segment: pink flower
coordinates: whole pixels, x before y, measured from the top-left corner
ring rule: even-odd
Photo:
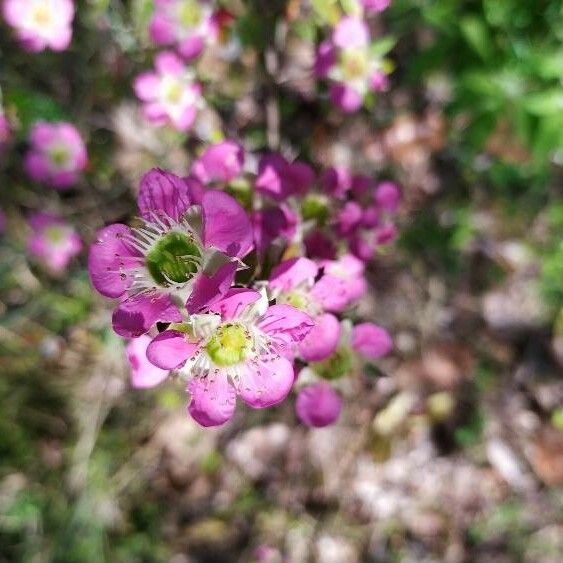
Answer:
[[[182,56],[189,60],[198,56],[202,51],[206,43],[215,41],[218,35],[219,23],[213,11],[214,2],[208,2],[204,0],[155,0],[155,12],[148,27],[151,37],[156,44],[162,46],[175,45]]]
[[[71,187],[77,183],[88,162],[86,147],[78,131],[72,124],[64,122],[54,123],[41,122],[35,124],[30,133],[30,149],[25,158],[24,166],[28,175],[35,181],[43,182],[56,189],[63,190]]]
[[[325,427],[335,422],[339,417],[342,407],[342,399],[329,383],[323,382],[319,382],[314,384],[305,386],[299,391],[296,402],[296,414],[303,424],[313,427]]]
[[[352,254],[343,254],[339,259],[322,261],[320,264],[324,269],[325,273],[329,275],[344,281],[344,290],[347,296],[346,307],[351,306],[361,298],[367,292],[367,281],[364,275],[365,269],[364,263]]]
[[[398,186],[394,182],[388,181],[383,181],[376,188],[374,196],[375,202],[380,208],[392,213],[396,212],[401,199],[401,192]]]
[[[349,300],[344,280],[331,275],[324,275],[315,282],[319,269],[315,263],[307,258],[300,257],[284,261],[273,269],[269,282],[269,287],[277,303],[285,303],[294,306],[310,315],[314,320],[315,325],[308,335],[298,344],[297,351],[302,358],[307,361],[320,361],[330,356],[336,348],[340,335],[340,324],[338,320],[332,313],[344,310]]]
[[[361,18],[349,16],[341,19],[334,29],[331,39],[320,44],[317,53],[315,67],[315,74],[320,78],[328,78],[331,82],[329,93],[332,103],[345,112],[356,112],[362,105],[367,92],[379,92],[387,88],[387,79],[381,59],[370,52],[370,39],[368,26]]]
[[[167,330],[156,336],[147,349],[147,358],[160,369],[176,369],[189,379],[188,388],[191,398],[188,410],[192,417],[203,426],[213,426],[223,424],[233,416],[237,395],[251,408],[266,408],[281,402],[289,392],[294,382],[294,371],[292,363],[288,358],[292,346],[303,339],[314,324],[308,315],[289,305],[275,305],[268,307],[267,299],[258,292],[250,289],[233,288],[221,299],[210,306],[204,314],[194,315],[177,330]]]
[[[72,36],[72,22],[74,15],[74,5],[72,0],[4,0],[2,8],[5,21],[15,29],[16,35],[22,46],[28,51],[37,52],[49,48],[55,51],[63,51],[69,46]]]
[[[126,354],[131,370],[131,385],[135,388],[149,388],[158,385],[168,377],[169,371],[160,369],[147,360],[146,350],[152,339],[145,334],[140,337],[130,340],[126,348]]]
[[[306,164],[297,161],[292,163],[288,162],[283,156],[277,153],[272,153],[262,157],[259,163],[258,175],[256,179],[255,186],[256,191],[271,198],[276,201],[282,201],[291,196],[297,195],[301,196],[305,195],[312,186],[315,180],[315,174],[312,168]]]
[[[233,141],[227,140],[207,147],[203,154],[192,164],[192,173],[198,180],[204,184],[208,184],[216,182],[225,184],[230,182],[239,176],[242,172],[244,161],[244,151],[241,145]]]
[[[195,82],[193,71],[187,68],[181,60],[172,52],[160,52],[155,59],[155,71],[146,72],[136,77],[134,87],[137,97],[144,102],[144,112],[147,119],[157,125],[172,124],[178,131],[187,131],[193,126],[198,110],[205,104],[201,94],[201,86]]]
[[[378,13],[382,12],[387,9],[391,2],[391,0],[360,0],[363,6],[365,11],[369,13]]]
[[[368,322],[355,325],[352,330],[351,339],[351,345],[354,351],[362,355],[364,358],[372,360],[378,359],[386,355],[392,350],[393,342],[389,334],[383,327]]]
[[[34,213],[28,221],[32,231],[27,247],[29,254],[45,265],[52,273],[57,274],[65,270],[71,259],[79,254],[82,248],[82,243],[74,228],[63,220],[53,215],[45,213]]]
[[[93,285],[103,296],[122,299],[113,314],[113,329],[122,336],[134,338],[146,333],[157,321],[170,322],[181,322],[182,318],[176,303],[186,304],[189,313],[195,313],[226,293],[231,285],[241,258],[249,253],[253,245],[252,230],[249,218],[241,206],[229,194],[211,189],[203,194],[201,205],[194,205],[189,182],[163,170],[153,169],[142,178],[138,199],[142,223],[135,229],[122,224],[112,224],[102,229],[90,249],[88,268]]]
[[[344,167],[339,166],[337,167],[331,167],[324,171],[321,176],[320,181],[323,190],[329,195],[339,199],[344,199],[347,195],[352,187],[353,183],[353,178],[348,169]]]

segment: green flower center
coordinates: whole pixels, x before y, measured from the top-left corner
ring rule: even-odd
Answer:
[[[186,234],[177,232],[170,232],[161,238],[148,253],[146,257],[146,266],[150,274],[156,283],[165,287],[173,283],[184,283],[190,280],[197,273],[201,253],[200,249],[193,239],[193,238]]]
[[[304,220],[316,219],[322,225],[327,219],[329,214],[328,203],[325,197],[317,194],[310,194],[303,201],[301,212]]]
[[[302,292],[298,291],[294,291],[286,294],[282,300],[285,303],[291,305],[296,308],[302,310],[307,310],[310,304],[309,300],[306,295]]]
[[[222,325],[215,333],[207,345],[206,350],[209,356],[214,363],[219,366],[224,367],[232,366],[245,360],[251,350],[252,344],[252,339],[250,333],[243,325],[235,323]]]
[[[56,167],[61,168],[65,166],[69,162],[70,156],[69,152],[67,148],[63,146],[54,146],[49,152],[50,158],[52,162]]]
[[[182,98],[185,88],[184,84],[176,78],[167,76],[165,76],[163,80],[163,84],[162,88],[163,96],[165,102],[171,105],[175,105],[179,104]]]
[[[362,78],[366,75],[368,67],[368,60],[367,51],[363,50],[352,50],[344,51],[341,56],[341,66],[345,79],[352,80]]]
[[[45,236],[49,242],[55,245],[63,241],[64,235],[64,230],[59,226],[50,226],[45,228]]]
[[[315,363],[314,368],[315,372],[321,377],[328,380],[333,380],[350,374],[354,366],[354,360],[352,351],[348,348],[338,348],[331,357],[324,361]]]
[[[198,3],[192,0],[188,0],[182,4],[179,8],[177,15],[178,21],[183,27],[190,28],[196,27],[200,22],[202,18],[202,11]]]

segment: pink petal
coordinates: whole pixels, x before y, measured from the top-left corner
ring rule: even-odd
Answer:
[[[324,382],[320,382],[305,387],[299,391],[296,402],[296,412],[298,417],[305,425],[313,427],[324,427],[334,423],[338,418],[340,414],[342,406],[342,400],[330,384]]]
[[[205,45],[204,38],[198,35],[193,35],[182,41],[178,46],[178,51],[183,58],[187,61],[190,61],[200,55]]]
[[[157,385],[166,379],[169,373],[167,370],[160,369],[147,360],[147,347],[151,341],[150,336],[144,335],[138,338],[131,340],[126,347],[126,353],[131,369],[131,383],[134,388],[149,388]]]
[[[124,224],[113,224],[102,229],[97,233],[96,240],[91,244],[88,260],[88,270],[93,285],[98,292],[107,297],[113,298],[120,297],[129,288],[133,281],[127,271],[129,267],[134,267],[141,262],[140,255],[127,244],[125,238],[131,234],[131,230]]]
[[[217,182],[215,181],[226,183],[232,181],[241,173],[244,161],[244,152],[240,144],[228,140],[209,146],[202,155],[192,166],[192,171],[199,180],[204,183]]]
[[[254,303],[260,299],[260,292],[251,289],[241,288],[231,288],[226,294],[226,295],[209,307],[209,311],[219,313],[223,321],[236,318],[250,305]]]
[[[317,50],[314,71],[317,78],[326,78],[330,70],[336,63],[336,50],[332,41],[324,40],[326,41],[321,42]]]
[[[168,295],[163,295],[149,296],[141,294],[129,298],[118,305],[113,314],[112,319],[114,331],[119,335],[130,338],[135,338],[149,331],[152,326],[158,321],[165,322],[181,322],[182,318],[178,310],[174,305]]]
[[[186,307],[189,313],[193,314],[214,304],[225,295],[233,283],[236,272],[237,266],[235,262],[231,262],[224,265],[214,274],[210,276],[203,273],[198,276],[195,281],[193,287],[192,292],[186,303]]]
[[[379,184],[376,189],[374,198],[378,206],[390,212],[394,212],[397,210],[401,197],[401,192],[398,186],[394,182],[384,181]]]
[[[390,352],[393,346],[392,340],[388,332],[383,328],[372,323],[362,323],[355,326],[352,331],[351,343],[354,350],[361,354],[366,358],[375,360],[384,356]]]
[[[242,400],[252,408],[264,408],[272,406],[284,400],[290,391],[294,381],[294,371],[292,363],[286,358],[279,356],[270,358],[265,361],[261,358],[258,359],[258,365],[249,364],[241,368],[241,375],[237,391]]]
[[[201,425],[205,427],[216,426],[223,424],[232,418],[236,405],[236,394],[235,390],[229,382],[226,374],[222,372],[215,374],[210,374],[206,377],[198,377],[191,380],[188,385],[188,391],[191,395],[191,401],[189,405],[188,410],[193,419]]]
[[[155,56],[155,67],[160,74],[180,75],[185,71],[186,67],[180,58],[172,51],[164,51]]]
[[[292,290],[302,283],[308,281],[313,281],[318,272],[318,267],[312,260],[302,257],[297,257],[284,261],[273,269],[270,277],[269,284],[270,288],[285,292]]]
[[[166,330],[155,337],[148,346],[146,353],[147,359],[154,365],[162,369],[168,370],[175,369],[184,364],[186,360],[194,355],[198,348],[196,344],[188,342],[184,333],[174,330]]]
[[[256,324],[261,330],[273,338],[277,342],[283,345],[287,345],[301,341],[311,330],[314,325],[314,321],[309,315],[290,305],[282,304],[278,304],[269,307],[265,314],[260,318]]]
[[[333,196],[339,199],[344,199],[352,186],[352,177],[348,169],[343,167],[331,167],[324,172],[320,178],[320,182],[324,191],[329,195]]]
[[[138,98],[144,101],[149,101],[155,99],[158,93],[158,89],[160,85],[160,78],[155,72],[145,72],[136,77],[134,84],[134,89]]]
[[[159,14],[155,14],[149,24],[149,32],[152,40],[158,45],[169,45],[175,41],[175,31],[173,22]]]
[[[150,220],[155,212],[161,217],[177,220],[181,219],[184,214],[191,205],[190,197],[187,183],[181,178],[170,172],[157,168],[153,168],[146,173],[141,180],[138,198],[138,205],[142,218]]]
[[[316,283],[311,290],[311,294],[322,306],[326,311],[337,312],[343,311],[348,305],[347,281],[343,279],[329,274],[325,274]]]
[[[354,17],[344,17],[339,22],[334,29],[332,40],[336,46],[342,49],[347,49],[357,47],[362,47],[367,45],[369,41],[369,30],[366,23],[361,19]]]
[[[338,83],[331,86],[329,94],[332,102],[336,106],[341,110],[348,113],[354,112],[360,109],[363,103],[363,97],[354,89],[343,83]]]
[[[312,329],[298,345],[299,352],[302,358],[306,361],[321,361],[331,356],[336,349],[340,338],[341,328],[339,321],[334,315],[327,313],[314,318],[315,325]]]
[[[250,220],[246,212],[234,198],[223,192],[212,189],[204,194],[202,203],[203,217],[203,235],[205,247],[212,247],[223,252],[232,257],[243,257],[249,253],[253,246],[253,234]]]

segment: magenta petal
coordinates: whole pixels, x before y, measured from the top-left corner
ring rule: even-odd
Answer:
[[[188,342],[185,334],[179,331],[171,330],[166,330],[155,337],[148,346],[146,353],[148,360],[154,365],[162,369],[170,370],[178,368],[180,366],[195,353],[198,348],[196,344]]]
[[[322,306],[326,311],[337,312],[341,312],[347,307],[349,299],[346,280],[326,273],[311,289],[311,294]]]
[[[347,113],[352,113],[360,109],[363,103],[363,97],[354,89],[343,83],[338,83],[331,86],[329,94],[332,102],[336,106],[341,110]]]
[[[321,42],[317,50],[314,71],[317,78],[326,78],[330,70],[336,63],[337,58],[334,44],[330,40],[326,40]]]
[[[241,368],[240,382],[237,389],[240,397],[249,406],[255,408],[264,408],[272,406],[284,400],[290,391],[294,381],[294,371],[292,363],[286,358],[280,356],[269,358],[266,362],[258,358],[258,365],[248,364]]]
[[[241,172],[244,161],[244,152],[241,146],[236,142],[227,140],[210,146],[205,151],[199,159],[192,165],[192,171],[199,180],[204,183],[217,182],[229,182],[236,178]]]
[[[378,185],[375,191],[374,198],[378,206],[383,209],[390,212],[395,212],[400,202],[401,196],[401,192],[398,186],[394,183],[390,181],[384,181]]]
[[[127,358],[131,367],[131,383],[134,388],[149,388],[157,385],[166,379],[169,373],[168,371],[157,367],[147,360],[147,347],[151,341],[150,336],[144,335],[130,341],[126,348]]]
[[[191,380],[188,385],[188,391],[191,395],[191,401],[189,405],[188,410],[193,419],[201,425],[205,427],[216,426],[223,424],[232,418],[236,405],[236,393],[234,388],[229,382],[226,373],[221,372],[202,378],[198,377]]]
[[[273,289],[286,292],[292,290],[302,283],[308,281],[313,281],[318,272],[318,267],[312,260],[302,257],[298,257],[284,261],[273,269],[269,281],[269,286]]]
[[[362,323],[357,325],[353,328],[351,340],[352,348],[366,358],[375,360],[389,353],[394,345],[388,332],[383,328],[372,323]]]
[[[209,307],[209,311],[219,313],[221,316],[222,320],[227,320],[237,318],[247,307],[260,299],[260,293],[254,290],[245,288],[231,288],[226,294],[226,295]]]
[[[243,257],[250,252],[253,246],[253,234],[250,220],[246,212],[234,198],[223,192],[212,189],[204,194],[202,203],[203,215],[203,235],[205,247],[212,247],[223,252],[232,257]]]
[[[270,336],[276,341],[281,344],[285,344],[296,343],[302,340],[310,331],[314,325],[314,321],[309,315],[290,305],[282,304],[277,304],[269,307],[263,316],[258,320],[257,325],[261,330]]]
[[[119,335],[130,338],[135,338],[147,332],[157,321],[168,322],[181,322],[182,318],[178,310],[167,295],[151,296],[141,294],[129,298],[118,305],[113,314],[112,319],[114,331]]]
[[[191,202],[187,183],[181,178],[172,173],[157,168],[153,168],[146,173],[141,180],[138,198],[138,204],[140,212],[143,218],[150,220],[152,215],[156,213],[160,216],[168,217],[178,221],[190,206]]]
[[[231,262],[222,266],[216,273],[211,276],[204,274],[200,274],[195,281],[193,287],[192,292],[186,303],[186,308],[191,315],[203,309],[211,306],[227,293],[233,282],[237,267],[236,263]]]
[[[327,382],[321,382],[305,387],[299,391],[296,402],[296,412],[298,417],[305,425],[313,427],[325,427],[335,422],[338,418],[340,414],[342,406],[342,401],[340,397],[332,387]]]
[[[180,43],[178,47],[178,51],[183,58],[189,61],[195,58],[201,54],[205,45],[204,40],[200,35],[194,35],[189,37]]]
[[[98,233],[96,239],[91,245],[88,260],[88,269],[92,283],[96,290],[104,296],[112,298],[120,297],[130,286],[132,282],[131,276],[127,272],[128,267],[133,267],[140,263],[140,255],[126,243],[125,239],[131,232],[128,226],[121,224],[114,224],[101,229]]]
[[[298,345],[300,355],[306,361],[321,361],[331,356],[336,349],[339,341],[341,329],[338,319],[330,313],[326,313],[315,318],[315,325],[312,329]]]

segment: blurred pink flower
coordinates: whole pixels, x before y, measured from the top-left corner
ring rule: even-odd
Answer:
[[[193,163],[191,172],[198,180],[204,184],[209,184],[215,182],[224,183],[228,183],[236,178],[241,174],[244,162],[244,151],[241,145],[235,141],[227,140],[208,146],[201,156]]]
[[[35,124],[30,133],[30,149],[25,158],[24,165],[27,173],[33,180],[45,183],[53,188],[61,190],[69,188],[76,184],[80,177],[80,173],[84,171],[88,163],[87,150],[78,130],[72,124],[64,122],[50,123],[41,121]]]
[[[321,43],[317,51],[315,66],[316,77],[329,79],[331,83],[329,93],[332,103],[345,112],[356,112],[362,105],[367,92],[379,92],[384,90],[388,87],[387,79],[381,59],[370,52],[370,40],[369,29],[365,21],[357,17],[348,16],[341,19],[334,28],[331,39]]]
[[[69,46],[72,36],[72,22],[74,15],[74,4],[72,0],[4,0],[2,8],[4,18],[7,23],[15,29],[16,35],[22,46],[28,51],[37,52],[49,48],[55,51],[63,51]]]
[[[375,190],[374,197],[376,203],[380,208],[392,213],[397,211],[401,198],[401,192],[398,186],[393,182],[387,181],[379,183]]]
[[[301,422],[307,426],[316,427],[325,427],[336,422],[340,414],[342,407],[342,399],[329,383],[325,382],[320,382],[303,387],[298,393],[295,406],[297,415]]]
[[[57,274],[65,270],[71,259],[79,254],[82,248],[82,243],[80,238],[73,227],[60,218],[50,214],[38,212],[32,215],[29,220],[32,233],[28,240],[27,248],[30,255],[46,266],[51,272]]]
[[[264,156],[260,159],[255,186],[256,191],[271,198],[276,201],[282,201],[291,196],[297,195],[301,196],[305,195],[315,182],[315,174],[312,168],[308,165],[297,161],[289,163],[281,154],[276,153],[272,153]]]
[[[224,297],[207,308],[207,312],[190,317],[181,330],[166,330],[153,339],[147,350],[147,357],[155,365],[163,369],[177,369],[189,379],[188,388],[191,398],[188,410],[192,417],[203,426],[215,426],[227,422],[234,414],[237,394],[251,408],[267,408],[280,402],[287,396],[294,382],[294,369],[289,357],[292,346],[303,339],[314,323],[308,315],[289,305],[282,304],[269,306],[266,298],[257,291],[244,288],[232,288]]]
[[[135,79],[134,86],[135,92],[139,99],[144,102],[144,113],[148,120],[157,125],[172,124],[178,131],[187,131],[192,127],[199,109],[203,107],[204,103],[201,86],[195,80],[194,73],[172,52],[166,51],[158,54],[155,59],[155,71],[144,72]]]
[[[152,39],[158,46],[175,46],[180,54],[187,60],[197,57],[202,51],[205,45],[216,40],[219,29],[219,22],[214,13],[214,2],[203,0],[155,0],[155,10],[149,26],[149,31]]]
[[[378,13],[382,12],[387,9],[390,4],[391,4],[391,0],[360,0],[366,12]]]

